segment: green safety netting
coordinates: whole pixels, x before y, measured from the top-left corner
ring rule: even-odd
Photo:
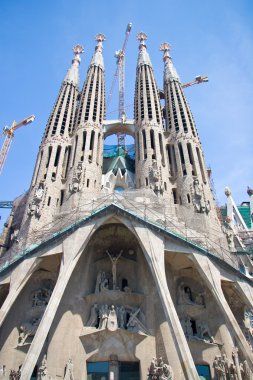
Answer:
[[[117,145],[104,145],[104,157],[106,158],[120,156],[127,156],[133,159],[135,158],[135,148],[134,144],[128,144],[130,145],[126,145],[125,148]]]

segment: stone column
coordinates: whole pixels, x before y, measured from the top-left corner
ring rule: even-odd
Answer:
[[[89,240],[90,235],[95,224],[92,223],[79,229],[68,237],[66,239],[63,243],[63,256],[59,276],[48,304],[40,324],[35,335],[29,350],[22,365],[20,380],[25,380],[30,379],[34,368],[37,362],[47,336],[55,316],[64,292],[74,269]]]
[[[164,245],[163,240],[152,232],[147,228],[143,229],[143,226],[134,225],[134,229],[139,239],[152,274],[157,287],[158,293],[160,297],[169,328],[171,332],[174,341],[174,345],[171,348],[171,357],[175,356],[179,358],[177,362],[177,367],[173,366],[172,362],[169,363],[172,367],[177,379],[195,380],[199,379],[191,353],[180,322],[169,291],[166,280],[164,261]]]
[[[253,370],[253,355],[247,342],[232,312],[227,302],[222,290],[221,285],[220,273],[216,267],[207,257],[200,254],[193,253],[191,257],[195,264],[197,269],[214,297],[218,305],[226,320],[228,328],[232,333],[236,340],[236,344],[239,348],[250,366],[251,370]]]
[[[40,261],[37,257],[33,257],[25,260],[20,264],[15,269],[11,274],[10,290],[1,308],[0,313],[0,327],[1,327],[6,317],[18,296],[19,296],[21,292],[40,262]]]

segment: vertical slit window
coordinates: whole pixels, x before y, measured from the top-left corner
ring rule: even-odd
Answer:
[[[182,170],[184,176],[187,175],[186,167],[185,162],[184,154],[182,144],[180,143],[178,143],[178,146],[180,157],[181,162]]]
[[[156,155],[155,142],[155,138],[154,131],[152,128],[150,131],[150,138],[152,153],[152,159],[156,159]]]
[[[195,176],[196,176],[196,169],[193,155],[192,148],[191,144],[189,143],[187,143],[187,147],[189,159],[190,163],[192,167],[192,175]]]
[[[85,160],[84,159],[84,153],[85,149],[86,141],[87,132],[85,131],[83,131],[83,135],[82,148],[82,154],[80,160],[81,161]]]
[[[97,150],[97,154],[96,161],[98,165],[99,163],[100,154],[100,150],[101,140],[100,142],[101,138],[101,134],[99,132],[98,137]]]
[[[61,152],[61,146],[58,146],[57,149],[54,163],[54,167],[57,167],[58,166]]]
[[[48,157],[46,167],[47,169],[49,166],[50,161],[52,152],[52,146],[49,146],[48,151]]]
[[[93,157],[93,150],[94,146],[95,132],[93,131],[91,132],[90,143],[90,150],[91,152],[89,156],[89,160],[92,161]]]
[[[136,150],[138,153],[138,160],[140,160],[140,137],[138,131],[137,133],[137,145]]]
[[[178,204],[178,200],[177,189],[176,188],[172,188],[172,191],[174,204]]]
[[[146,135],[145,130],[142,130],[143,145],[144,155],[144,159],[147,159],[147,148],[146,139]]]
[[[199,149],[197,146],[196,149],[198,159],[201,172],[203,182],[206,184],[206,180],[204,168],[200,153]]]
[[[75,138],[75,144],[73,158],[72,163],[72,167],[74,165],[75,161],[76,152],[77,148],[78,140],[78,134]]]
[[[64,200],[64,190],[61,190],[60,195],[60,205],[62,205]]]
[[[159,135],[159,140],[160,150],[162,161],[162,165],[165,166],[165,162],[164,151],[162,138],[162,134],[160,132]]]

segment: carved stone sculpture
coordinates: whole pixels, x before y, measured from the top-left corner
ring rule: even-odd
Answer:
[[[207,323],[203,321],[197,321],[196,325],[197,327],[198,338],[202,340],[207,342],[216,343],[215,340],[211,334]]]
[[[204,293],[200,293],[198,294],[194,297],[191,290],[189,286],[186,286],[184,282],[181,282],[178,287],[178,304],[189,305],[196,305],[203,306],[205,305],[204,298]]]
[[[10,370],[10,374],[9,377],[10,380],[19,380],[21,376],[21,372],[19,368],[18,371],[12,370]]]
[[[108,330],[113,331],[117,330],[118,326],[118,323],[116,311],[114,305],[112,305],[109,310],[108,318],[107,322],[107,326]]]
[[[4,365],[0,365],[0,379],[4,379],[6,374],[6,366]]]
[[[152,359],[147,378],[149,379],[147,380],[173,380],[174,378],[174,376],[172,368],[169,364],[165,364],[163,361],[162,357],[158,358],[154,358]]]
[[[199,181],[196,177],[193,182],[192,191],[192,198],[193,202],[196,212],[201,213],[208,213],[210,210],[210,201],[206,202],[204,198],[204,194],[203,191],[200,186]]]
[[[149,167],[149,174],[150,188],[156,193],[163,193],[164,190],[161,179],[161,174],[159,168],[158,168],[156,160],[153,160],[152,162],[152,166]]]
[[[102,305],[94,304],[91,308],[90,317],[86,325],[88,327],[97,327],[97,329],[102,330],[107,328],[108,330],[113,331],[117,330],[118,328],[125,329],[129,331],[139,333],[143,333],[148,334],[147,330],[145,326],[145,317],[140,308],[127,306],[128,307],[123,306],[123,305],[115,307],[114,304],[110,306],[106,304]]]
[[[64,380],[74,380],[73,366],[73,362],[71,358],[70,358],[67,363],[65,370]]]
[[[38,370],[37,379],[38,380],[52,380],[52,377],[48,374],[47,363],[47,358],[45,354],[42,360],[41,364]]]
[[[111,261],[112,265],[112,269],[113,283],[113,290],[116,290],[116,284],[117,278],[116,273],[117,263],[123,252],[123,250],[121,250],[117,256],[113,256],[109,253],[108,249],[106,252],[108,255]]]
[[[31,342],[27,342],[27,340],[29,337],[33,338],[35,334],[41,320],[41,318],[35,318],[30,322],[23,322],[21,326],[19,328],[19,337],[18,346],[22,346],[27,344],[31,344]]]
[[[32,308],[37,307],[46,306],[48,303],[52,293],[52,290],[46,288],[43,288],[36,290],[33,295]]]
[[[97,325],[98,321],[98,304],[94,304],[91,309],[90,316],[89,321],[88,319],[87,326],[88,326],[92,327]]]
[[[243,327],[243,331],[246,339],[249,344],[249,345],[252,351],[253,349],[253,314],[251,310],[245,310],[244,314]]]
[[[217,380],[226,380],[226,375],[228,372],[228,361],[226,355],[221,356],[215,356],[214,362],[213,365]]]
[[[129,320],[127,324],[127,330],[134,332],[140,333],[141,332],[147,334],[147,331],[144,325],[140,320],[138,317],[138,315],[140,312],[140,308],[136,309],[138,310],[134,310],[130,313],[130,317]]]
[[[82,168],[82,162],[79,162],[77,165],[77,166],[74,171],[71,184],[69,186],[69,190],[71,193],[75,193],[81,190],[81,184]]]
[[[40,183],[37,189],[34,194],[34,196],[31,203],[29,204],[27,214],[28,212],[28,215],[32,216],[34,215],[38,217],[41,215],[40,208],[40,204],[42,201],[45,191],[43,183]]]

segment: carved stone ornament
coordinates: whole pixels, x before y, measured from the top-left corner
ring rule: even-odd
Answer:
[[[21,372],[19,368],[16,372],[16,370],[12,370],[12,368],[10,371],[9,380],[19,380],[21,376]]]
[[[246,339],[252,351],[253,351],[253,314],[252,310],[245,310],[244,315],[243,325],[242,329],[244,333]]]
[[[107,329],[110,331],[115,331],[119,328],[127,330],[131,332],[149,334],[145,326],[145,317],[140,308],[136,307],[124,306],[123,305],[115,307],[114,304],[110,306],[106,304],[101,305],[95,304],[91,308],[90,317],[86,325],[88,327],[95,327],[99,330]]]
[[[195,295],[192,292],[190,287],[188,286],[183,282],[181,282],[178,287],[178,304],[181,305],[191,305],[195,306],[196,305],[205,307],[203,306],[205,306],[204,294],[205,293],[201,292]]]
[[[156,160],[153,160],[152,162],[152,166],[149,167],[149,180],[151,189],[156,193],[163,193],[164,189],[163,187],[161,177],[162,179],[161,172],[158,167],[157,164]]]
[[[208,201],[206,202],[204,198],[204,193],[202,188],[201,187],[197,178],[195,178],[193,182],[192,189],[192,198],[195,209],[196,212],[201,213],[206,213],[208,214],[210,210],[210,202]]]
[[[34,215],[38,217],[41,215],[40,206],[41,203],[45,192],[44,184],[42,183],[40,183],[38,187],[35,191],[34,196],[31,203],[29,204],[27,214],[28,212],[28,215],[32,216]]]
[[[83,167],[82,162],[79,162],[74,170],[73,176],[72,178],[72,182],[69,186],[69,189],[71,193],[75,193],[81,190],[81,181],[82,171]]]
[[[38,380],[52,380],[52,377],[48,374],[47,363],[47,358],[45,354],[44,356],[40,366],[38,370],[37,379]]]
[[[65,136],[58,135],[56,136],[51,137],[51,136],[44,141],[43,146],[48,144],[59,143],[64,143],[71,144],[71,139],[69,137]]]
[[[67,363],[65,369],[65,371],[64,380],[74,380],[74,375],[73,368],[74,368],[72,359],[70,358]]]
[[[224,354],[221,356],[215,356],[213,364],[214,369],[217,380],[225,380],[229,379],[234,380],[253,380],[253,375],[246,360],[242,363],[239,362],[238,353],[238,348],[234,346],[232,353],[232,358],[230,359]]]
[[[162,357],[158,358],[154,358],[152,359],[147,378],[149,380],[173,380],[174,378],[174,376],[172,368],[169,364],[165,364],[163,361]]]
[[[47,288],[40,288],[33,293],[32,300],[32,306],[33,308],[40,307],[45,307],[48,303],[52,293],[52,290]]]
[[[20,325],[19,330],[19,335],[18,346],[22,346],[26,345],[31,344],[32,339],[34,336],[36,332],[38,327],[41,320],[41,318],[33,318],[32,320],[28,322],[24,322]]]
[[[197,340],[213,344],[217,344],[209,329],[207,322],[200,320],[196,320],[192,319],[188,316],[187,316],[180,319],[181,324],[185,335],[188,340]]]

